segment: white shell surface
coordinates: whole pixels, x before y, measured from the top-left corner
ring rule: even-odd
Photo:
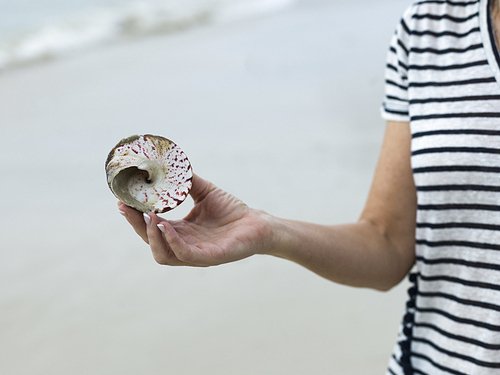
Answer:
[[[184,152],[173,142],[164,137],[146,134],[148,135],[136,135],[121,140],[109,154],[106,163],[107,182],[114,195],[125,204],[143,212],[153,211],[157,213],[167,212],[182,203],[188,195],[192,185],[192,171],[190,163]]]

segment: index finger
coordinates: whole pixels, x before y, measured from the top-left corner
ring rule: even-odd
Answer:
[[[142,213],[126,205],[119,201],[118,204],[118,208],[119,212],[123,215],[136,232],[145,242],[149,244],[149,241],[147,233],[145,221]]]

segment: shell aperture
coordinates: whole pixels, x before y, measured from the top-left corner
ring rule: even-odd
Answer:
[[[144,135],[135,135],[122,139],[109,153],[106,162],[106,172],[108,185],[115,196],[125,204],[142,212],[150,212],[161,213],[169,211],[183,202],[189,193],[192,185],[192,168],[186,155],[175,143],[164,137],[148,134]]]

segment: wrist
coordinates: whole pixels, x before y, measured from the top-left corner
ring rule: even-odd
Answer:
[[[290,251],[293,242],[292,235],[294,231],[291,227],[291,223],[287,220],[273,216],[263,211],[259,213],[266,222],[269,229],[269,234],[267,238],[265,246],[263,246],[261,254],[270,255],[282,258],[288,258],[287,255]]]

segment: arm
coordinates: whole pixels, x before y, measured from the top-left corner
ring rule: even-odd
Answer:
[[[389,122],[372,186],[365,208],[359,221],[353,224],[327,226],[281,219],[250,208],[237,199],[207,181],[195,176],[191,193],[195,204],[192,210],[184,220],[166,221],[153,214],[146,215],[146,226],[141,213],[120,204],[120,210],[141,237],[149,243],[156,261],[160,264],[206,266],[234,261],[256,254],[268,254],[291,260],[335,282],[355,286],[364,286],[379,289],[387,289],[396,284],[406,275],[414,261],[414,239],[416,204],[416,197],[410,162],[410,143],[411,137],[408,123]]]
[[[282,220],[278,232],[282,237],[278,242],[279,246],[273,250],[272,254],[291,260],[302,265],[320,275],[336,282],[353,286],[362,286],[385,290],[395,285],[402,280],[411,268],[414,262],[416,202],[416,192],[410,163],[411,149],[411,135],[408,123],[389,122],[368,199],[359,221],[354,224],[331,226],[325,226]]]

